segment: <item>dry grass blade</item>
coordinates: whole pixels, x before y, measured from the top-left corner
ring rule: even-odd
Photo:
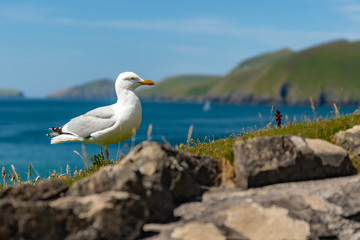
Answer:
[[[2,167],[2,178],[4,183],[3,187],[6,188],[7,188],[6,177],[6,172],[5,167]]]
[[[340,114],[339,109],[338,109],[336,104],[335,103],[333,104],[335,115],[336,118],[340,116]]]
[[[17,173],[15,168],[13,164],[11,164],[11,167],[13,171],[13,176],[16,180],[18,184],[21,184],[21,180],[19,174]]]
[[[85,166],[86,166],[87,169],[89,169],[89,167],[87,163],[81,154],[75,150],[72,151],[79,156],[82,160],[83,161]]]
[[[261,126],[264,127],[264,125],[262,115],[261,113],[258,113],[259,118]]]
[[[151,141],[152,137],[151,135],[152,133],[152,124],[149,124],[147,134],[147,141]]]
[[[310,97],[311,108],[313,112],[314,121],[316,121],[316,116],[315,105],[312,97]]]
[[[190,143],[193,130],[193,124],[191,124],[189,128],[188,134],[187,137],[187,145],[190,146]]]

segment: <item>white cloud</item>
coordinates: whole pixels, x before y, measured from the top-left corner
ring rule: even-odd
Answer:
[[[314,31],[281,29],[258,26],[252,27],[238,26],[230,22],[216,19],[203,18],[189,19],[165,19],[149,20],[135,21],[127,20],[99,21],[64,18],[57,18],[55,19],[45,21],[56,24],[86,27],[105,27],[119,29],[134,29],[150,31],[157,31],[200,35],[200,34],[224,36],[246,39],[249,39],[272,43],[287,39],[311,39],[321,41],[325,41],[331,39],[346,38],[351,40],[360,38],[360,31],[322,31],[324,30]],[[352,11],[357,11],[360,13],[360,4],[357,8],[352,8]],[[360,20],[360,14],[359,15],[359,22]]]
[[[134,20],[124,20],[120,19],[112,20],[93,20],[59,17],[50,9],[27,8],[21,7],[17,8],[0,9],[0,16],[11,20],[33,22],[37,24],[49,24],[70,26],[77,27],[101,28],[128,29],[167,32],[183,34],[187,34],[231,37],[235,38],[253,40],[270,44],[279,43],[286,43],[286,45],[296,42],[298,42],[299,47],[304,47],[311,42],[316,42],[327,41],[333,39],[345,38],[351,40],[360,39],[360,31],[355,30],[349,31],[326,31],[322,30],[316,31],[312,31],[288,29],[280,29],[275,27],[255,26],[244,26],[219,17],[215,18],[205,18],[175,19],[156,19]],[[360,4],[352,0],[329,0],[336,4],[339,11],[349,18],[360,23]],[[202,51],[193,47],[179,47],[178,50],[183,52]],[[300,46],[302,41],[306,45]]]
[[[336,5],[334,7],[337,12],[339,12],[343,17],[343,18],[348,20],[353,23],[358,24],[360,24],[360,1],[358,0],[331,0],[332,3]]]

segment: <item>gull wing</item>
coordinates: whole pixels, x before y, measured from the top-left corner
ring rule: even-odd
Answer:
[[[79,136],[79,137],[86,138],[90,137],[93,133],[104,130],[113,126],[117,122],[114,118],[114,114],[113,110],[111,106],[101,107],[93,110],[83,115],[81,115],[70,120],[62,129],[62,133],[68,133]]]

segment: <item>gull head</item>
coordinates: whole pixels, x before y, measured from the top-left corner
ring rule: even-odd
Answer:
[[[124,72],[120,74],[119,75],[116,80],[115,85],[116,92],[118,93],[122,90],[129,90],[133,91],[138,87],[142,85],[152,85],[156,84],[152,81],[150,80],[145,80],[140,77],[136,74],[132,72]]]

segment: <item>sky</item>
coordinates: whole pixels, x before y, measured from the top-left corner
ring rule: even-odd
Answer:
[[[316,45],[340,39],[352,41],[360,40],[360,0],[205,0],[81,0],[47,1],[43,0],[0,0],[0,88],[8,88],[20,90],[28,97],[41,98],[54,91],[102,78],[115,79],[120,72],[133,71],[143,78],[158,82],[166,77],[185,74],[209,74],[224,75],[243,60],[266,52],[275,51],[285,47],[298,51]]]

